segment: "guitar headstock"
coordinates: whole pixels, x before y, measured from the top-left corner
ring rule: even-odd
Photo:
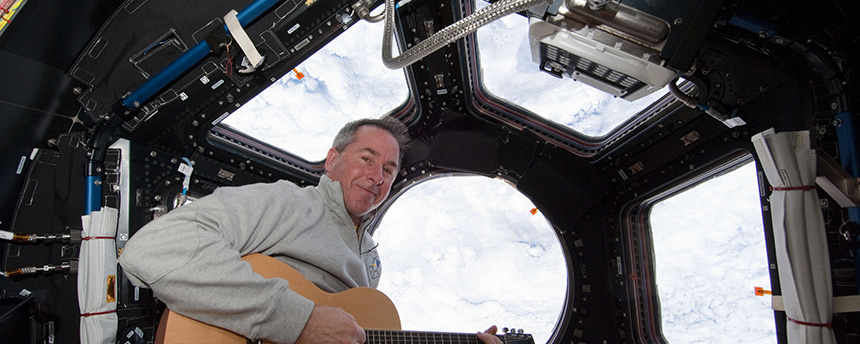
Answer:
[[[505,333],[500,336],[505,344],[534,344],[534,341],[532,335],[523,333],[525,332],[521,329],[517,329],[509,328],[506,327],[501,330]]]

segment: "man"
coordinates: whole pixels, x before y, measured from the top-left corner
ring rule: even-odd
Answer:
[[[125,272],[134,285],[151,288],[154,294],[174,311],[203,322],[227,329],[252,339],[265,339],[280,343],[364,343],[365,333],[352,316],[339,308],[319,306],[289,289],[289,283],[281,279],[263,279],[239,258],[255,252],[275,257],[293,267],[323,290],[337,292],[360,286],[377,287],[379,276],[375,269],[379,264],[374,242],[364,231],[375,210],[387,197],[409,139],[405,126],[395,119],[387,117],[379,120],[369,119],[350,122],[341,129],[327,155],[324,174],[318,186],[301,188],[287,181],[217,189],[213,194],[177,209],[141,228],[127,243],[119,260]],[[486,343],[502,343],[494,336],[479,332],[478,337]],[[486,332],[495,332],[494,326]]]

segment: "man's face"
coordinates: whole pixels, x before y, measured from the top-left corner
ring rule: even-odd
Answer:
[[[344,203],[351,218],[357,224],[361,217],[376,208],[387,196],[399,167],[399,146],[395,138],[387,131],[374,126],[361,126],[356,132],[353,141],[340,152],[332,148],[328,151],[325,167],[327,176],[334,181],[339,181],[343,189]]]

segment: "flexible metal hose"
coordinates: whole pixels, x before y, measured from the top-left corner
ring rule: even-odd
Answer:
[[[398,69],[410,65],[442,47],[459,39],[485,25],[509,14],[522,11],[539,4],[550,4],[553,0],[502,0],[488,6],[448,26],[409,49],[398,57],[392,57],[391,51],[392,47],[391,40],[395,13],[394,0],[386,0],[384,13],[385,17],[382,56],[383,62],[386,67],[392,69]]]

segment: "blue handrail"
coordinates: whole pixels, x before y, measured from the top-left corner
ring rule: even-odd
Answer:
[[[187,51],[168,66],[122,100],[122,104],[125,108],[132,109],[138,108],[168,84],[190,69],[209,54],[209,48],[205,41],[199,43]],[[279,1],[277,0],[256,0],[236,15],[240,24],[244,27],[254,20],[261,16],[274,5]],[[227,30],[226,24],[223,29]]]

